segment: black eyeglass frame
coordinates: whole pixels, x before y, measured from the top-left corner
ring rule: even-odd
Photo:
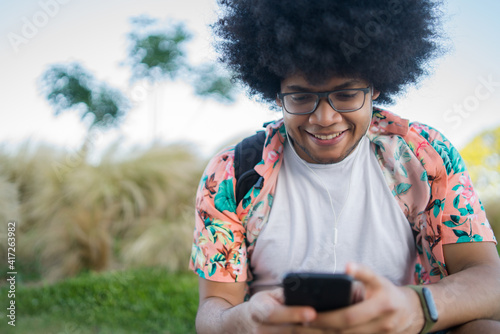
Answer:
[[[281,93],[277,93],[277,97],[281,102],[284,110],[288,113],[292,115],[306,115],[311,114],[315,112],[320,102],[321,98],[326,97],[329,104],[334,110],[340,113],[344,113],[356,111],[360,109],[364,106],[366,100],[366,96],[371,90],[371,86],[364,88],[356,88],[336,90],[323,92],[299,92]],[[359,108],[350,110],[337,110],[328,96],[333,93],[343,92],[344,91],[360,91],[364,92],[364,97],[362,105]],[[308,112],[300,113],[293,113],[287,110],[285,106],[284,97],[288,95],[292,95],[294,94],[312,94],[317,96],[316,102],[314,107],[312,111]]]

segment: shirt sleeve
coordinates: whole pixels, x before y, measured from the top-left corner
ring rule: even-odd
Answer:
[[[446,186],[446,196],[443,202],[438,203],[434,203],[432,210],[443,210],[441,229],[441,235],[443,244],[486,241],[497,242],[492,229],[488,221],[482,204],[478,195],[474,189],[463,159],[456,148],[447,140],[445,136],[438,131],[430,127],[421,125],[416,125],[421,135],[425,137],[442,158],[447,175],[447,184],[439,184],[436,186]]]
[[[248,262],[246,248],[246,236],[245,229],[236,213],[237,205],[234,194],[235,189],[234,166],[234,145],[222,151],[212,158],[204,172],[199,184],[196,197],[196,211],[194,237],[189,267],[201,277],[209,280],[223,282],[235,282],[246,281],[248,277]]]

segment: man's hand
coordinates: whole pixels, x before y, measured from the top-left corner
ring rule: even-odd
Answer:
[[[284,306],[283,288],[259,292],[253,295],[249,301],[243,302],[246,283],[225,283],[213,282],[200,278],[200,302],[196,322],[197,332],[207,334],[244,334],[291,333],[294,328],[301,328],[303,333],[323,333],[323,331],[304,327],[303,324],[314,320],[318,313],[310,306]]]
[[[424,325],[424,318],[418,295],[410,288],[394,286],[388,279],[379,276],[364,266],[351,264],[347,268],[347,273],[364,286],[364,299],[358,303],[345,308],[333,311],[318,313],[310,306],[284,306],[283,288],[259,292],[253,295],[248,302],[243,302],[244,290],[244,283],[218,283],[200,279],[200,306],[197,318],[197,330],[201,333],[231,333],[265,334],[278,333],[283,334],[292,333],[310,334],[333,333],[418,333]]]
[[[250,315],[249,319],[253,322],[250,326],[254,328],[253,333],[265,334],[270,333],[292,333],[291,330],[295,327],[314,320],[317,314],[312,307],[304,306],[285,306],[284,303],[283,289],[280,288],[269,291],[264,291],[256,293],[247,303],[246,308]],[[319,331],[308,329],[304,329],[312,333]],[[242,325],[242,329],[249,324]]]
[[[364,285],[365,291],[365,299],[358,303],[340,310],[318,313],[317,319],[307,325],[313,328],[324,328],[326,333],[418,333],[424,325],[424,317],[419,298],[417,294],[409,288],[396,286],[384,277],[379,276],[369,269],[361,265],[349,264],[345,272]]]
[[[418,333],[424,325],[424,317],[418,295],[411,289],[404,287],[397,287],[384,277],[379,276],[369,269],[363,266],[350,264],[345,271],[364,286],[364,300],[347,308],[328,312],[316,313],[312,308],[300,307],[289,307],[283,305],[282,289],[258,293],[250,299],[249,305],[252,318],[257,327],[254,333],[300,333],[304,334],[337,333]]]

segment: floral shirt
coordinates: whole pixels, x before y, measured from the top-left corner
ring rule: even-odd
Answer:
[[[464,163],[458,152],[444,136],[431,127],[418,123],[411,123],[385,110],[375,108],[367,136],[373,147],[387,184],[407,219],[414,233],[419,256],[414,273],[415,283],[425,283],[436,282],[448,274],[443,252],[443,244],[488,241],[497,242],[486,218],[483,206],[473,188]],[[285,134],[283,119],[266,125],[266,138],[261,161],[254,169],[262,176],[263,182],[259,187],[252,187],[240,203],[235,201],[234,146],[224,149],[210,161],[199,184],[196,200],[196,220],[190,266],[201,278],[221,282],[252,281],[251,265],[252,253],[260,231],[267,222],[273,202],[278,174],[281,167]]]

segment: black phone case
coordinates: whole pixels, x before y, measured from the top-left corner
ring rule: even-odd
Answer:
[[[311,306],[319,312],[338,309],[352,304],[352,288],[353,280],[351,276],[344,274],[310,273],[290,273],[285,276],[283,281],[285,304],[290,306],[294,305]]]

